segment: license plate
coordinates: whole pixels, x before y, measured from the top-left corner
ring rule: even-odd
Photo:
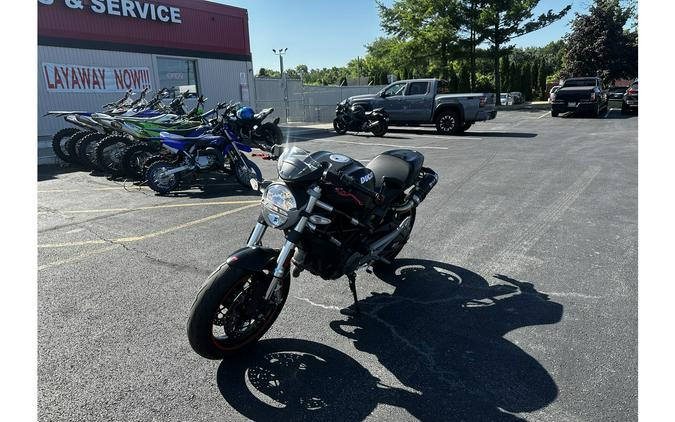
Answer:
[[[577,103],[575,102],[569,102],[568,105],[568,107],[576,107],[577,105]]]

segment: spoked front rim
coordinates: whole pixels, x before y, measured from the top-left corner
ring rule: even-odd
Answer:
[[[151,175],[153,181],[155,185],[161,189],[170,189],[175,183],[176,178],[175,173],[166,175],[166,172],[172,168],[168,166],[162,166],[154,169]]]
[[[212,340],[217,347],[224,349],[232,349],[240,347],[257,337],[260,332],[266,329],[278,306],[264,301],[263,297],[259,297],[264,290],[255,287],[264,280],[255,277],[255,274],[248,274],[240,279],[225,296],[214,313],[211,323],[211,334]]]

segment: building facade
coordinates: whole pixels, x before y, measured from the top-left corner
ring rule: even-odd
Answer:
[[[49,163],[55,160],[50,150],[51,135],[68,125],[62,118],[42,117],[49,110],[66,110],[99,111],[103,104],[119,99],[129,87],[136,92],[146,87],[150,88],[149,96],[161,88],[173,88],[174,95],[186,90],[207,96],[206,108],[225,100],[235,100],[255,107],[254,76],[251,59],[247,10],[201,0],[166,0],[154,1],[110,0],[38,0],[38,120],[39,164]]]

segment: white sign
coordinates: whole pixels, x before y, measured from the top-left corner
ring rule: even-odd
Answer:
[[[93,12],[99,14],[106,14],[116,16],[120,16],[178,24],[182,23],[180,8],[142,1],[134,0],[91,0],[88,2],[81,0],[63,0],[67,8],[85,10],[85,6]],[[39,3],[45,5],[53,5],[54,0],[38,0]]]
[[[138,90],[151,87],[150,72],[148,67],[119,67],[113,68],[107,67],[43,63],[42,66],[47,90],[51,92],[79,92],[83,93],[102,92],[122,92],[129,89]]]

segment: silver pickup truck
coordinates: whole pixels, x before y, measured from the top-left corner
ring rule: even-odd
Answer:
[[[494,119],[497,113],[495,106],[495,93],[471,93],[449,94],[449,84],[446,80],[432,79],[414,79],[394,82],[375,94],[359,95],[350,97],[349,102],[354,105],[359,104],[368,110],[383,108],[389,115],[389,125],[412,125],[435,124],[438,132],[444,134],[456,134],[466,131],[474,122]]]

